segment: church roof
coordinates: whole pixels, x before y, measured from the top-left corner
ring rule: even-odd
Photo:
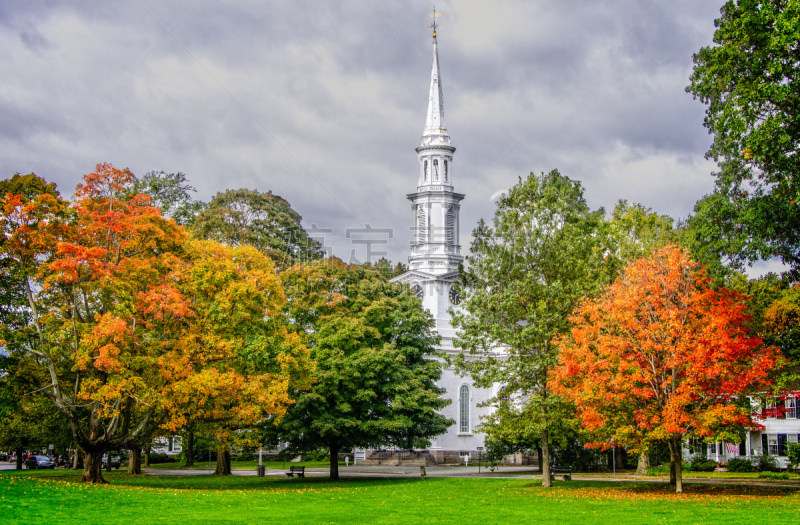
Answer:
[[[421,145],[438,144],[450,144],[450,139],[445,125],[444,112],[443,95],[440,75],[439,71],[437,38],[434,31],[433,42],[433,46],[429,101],[425,125],[423,132]]]

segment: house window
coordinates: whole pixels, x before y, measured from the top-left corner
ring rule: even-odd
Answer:
[[[439,168],[438,159],[434,159],[433,162],[433,180],[438,182],[439,178]]]
[[[469,415],[469,389],[466,385],[462,385],[460,389],[459,403],[460,413],[460,433],[469,433],[470,429]]]
[[[182,445],[182,438],[178,436],[179,437],[169,437],[167,444],[167,451],[170,453],[176,453],[181,452],[182,448],[181,443]]]
[[[425,160],[424,163],[424,181],[427,181],[428,179],[428,160]]]
[[[778,400],[774,399],[766,402],[766,418],[781,419],[785,419],[786,415],[785,412],[779,404]],[[780,405],[784,405],[784,403],[780,401]]]
[[[786,419],[797,419],[798,417],[797,402],[797,398],[793,397],[789,397],[786,401]]]
[[[448,161],[446,160],[444,160],[444,173],[443,171],[444,177],[444,181],[447,182],[448,180]]]
[[[778,434],[767,434],[767,448],[766,453],[770,455],[777,456],[779,455],[779,451]]]

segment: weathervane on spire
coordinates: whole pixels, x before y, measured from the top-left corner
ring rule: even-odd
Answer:
[[[436,23],[436,18],[439,17],[443,16],[443,13],[437,13],[434,6],[433,12],[434,13],[427,15],[433,19],[433,21],[429,27],[433,29],[433,37],[436,38],[436,30],[438,26],[437,21]]]

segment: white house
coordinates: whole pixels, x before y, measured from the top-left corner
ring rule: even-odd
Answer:
[[[698,447],[699,450],[687,445],[684,449],[684,456],[688,458],[698,453],[704,453],[709,458],[721,463],[727,463],[729,459],[742,458],[757,461],[759,457],[766,453],[776,458],[781,469],[789,466],[786,454],[788,443],[800,443],[800,411],[798,407],[800,403],[800,392],[795,392],[785,400],[777,399],[762,407],[754,404],[761,401],[753,400],[754,408],[762,416],[755,421],[764,427],[764,431],[751,431],[746,433],[745,440],[739,444],[725,443],[721,442]]]

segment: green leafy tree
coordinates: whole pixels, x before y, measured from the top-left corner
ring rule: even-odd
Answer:
[[[399,261],[394,267],[388,259],[383,257],[374,263],[367,262],[362,265],[366,268],[370,268],[378,273],[387,279],[391,279],[408,272],[408,266]]]
[[[273,438],[289,444],[289,450],[297,452],[327,449],[330,454],[330,478],[338,480],[338,452],[344,448],[394,445],[409,449],[429,446],[429,438],[444,433],[453,422],[436,412],[449,403],[439,396],[444,392],[434,384],[440,378],[442,364],[436,357],[434,347],[438,341],[433,321],[421,304],[405,287],[390,283],[380,274],[362,266],[347,265],[336,258],[291,267],[281,274],[289,305],[289,315],[297,332],[302,334],[316,364],[315,383],[308,392],[297,392],[295,401],[278,425],[270,428]]]
[[[262,193],[255,190],[239,189],[218,193],[197,216],[192,225],[191,230],[194,235],[202,239],[211,239],[233,246],[250,245],[269,255],[279,268],[286,268],[296,261],[316,260],[322,258],[323,252],[319,242],[309,237],[301,224],[302,217],[294,210],[286,200],[270,192]]]
[[[779,348],[784,359],[784,366],[781,370],[778,386],[791,390],[800,390],[800,284],[796,283],[792,286],[784,288],[763,313],[763,335],[765,342]]]
[[[715,192],[698,205],[693,222],[703,224],[697,229],[703,244],[726,257],[736,267],[761,259],[780,257],[797,278],[800,273],[800,158],[797,153],[800,142],[800,63],[797,56],[800,45],[800,3],[796,0],[730,0],[722,7],[720,18],[715,21],[714,45],[702,48],[694,57],[694,70],[687,91],[708,105],[704,124],[715,138],[707,156],[719,163]]]
[[[550,486],[549,451],[551,436],[572,414],[570,406],[550,391],[547,383],[558,356],[550,340],[569,329],[568,317],[581,298],[599,290],[609,279],[604,255],[608,249],[607,232],[603,225],[604,210],[591,211],[584,198],[582,185],[554,171],[540,177],[531,174],[499,199],[492,225],[480,222],[473,233],[474,240],[462,271],[460,286],[464,292],[463,313],[454,312],[453,323],[460,333],[455,344],[477,359],[462,355],[456,361],[457,370],[471,374],[477,386],[488,387],[498,382],[504,386],[501,393],[489,402],[516,421],[511,422],[503,417],[493,418],[483,426],[491,434],[492,427],[505,426],[516,429],[523,440],[538,433],[543,459],[543,486]],[[509,404],[520,404],[524,407],[516,411],[509,409]]]
[[[190,185],[185,174],[180,172],[174,173],[166,173],[162,171],[150,171],[140,178],[136,178],[130,186],[127,192],[132,196],[139,194],[144,194],[150,197],[152,205],[160,209],[163,216],[172,218],[176,223],[186,226],[192,223],[195,217],[203,207],[203,203],[193,200],[190,192],[196,192],[196,188]]]
[[[665,215],[659,215],[646,206],[636,203],[630,204],[625,200],[620,200],[614,209],[609,223],[611,237],[614,249],[614,254],[623,264],[628,261],[647,256],[673,241],[676,235],[672,218]]]

